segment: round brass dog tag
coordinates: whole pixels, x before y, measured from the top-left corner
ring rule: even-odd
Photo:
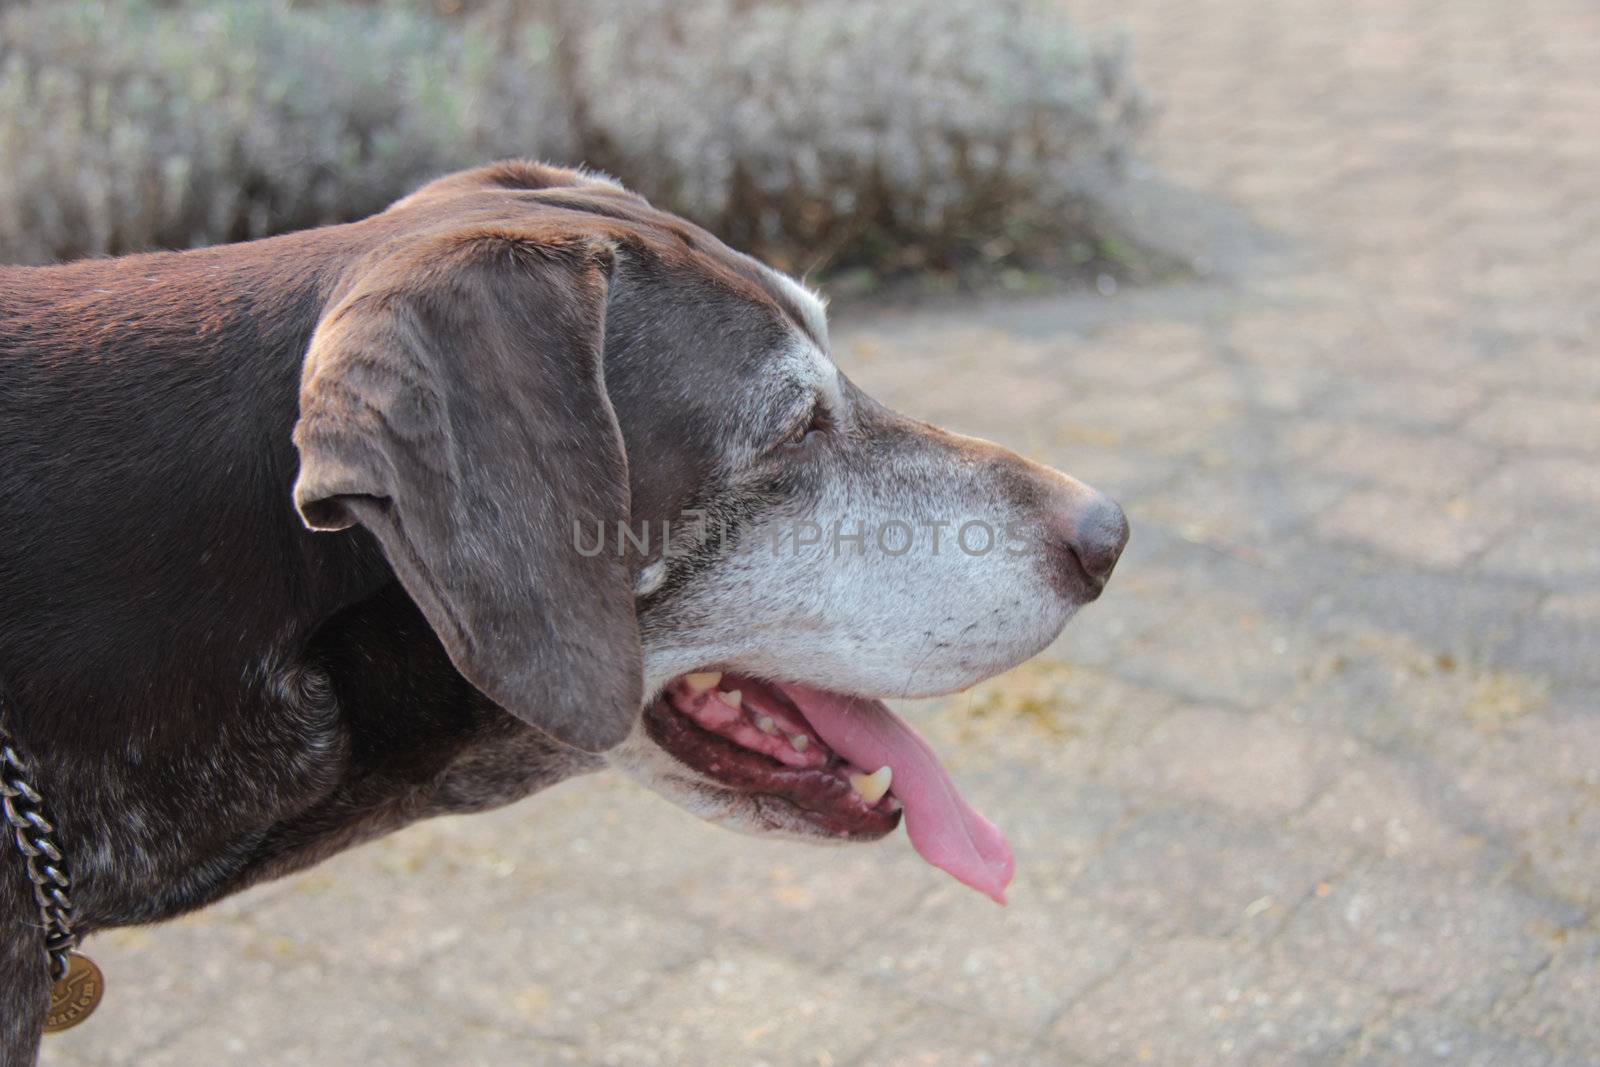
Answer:
[[[50,1004],[44,1027],[45,1033],[54,1033],[70,1029],[87,1019],[98,1006],[104,991],[104,980],[101,970],[87,957],[73,952],[68,958],[68,970],[65,976],[51,985]]]

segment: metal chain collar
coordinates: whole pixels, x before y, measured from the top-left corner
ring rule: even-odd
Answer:
[[[18,752],[8,731],[0,723],[0,809],[15,845],[23,857],[44,932],[44,949],[48,957],[52,979],[58,981],[67,975],[69,956],[76,947],[77,939],[72,926],[73,907],[69,893],[71,883],[62,852],[52,839],[55,827],[46,816],[42,797],[28,780],[29,766]]]

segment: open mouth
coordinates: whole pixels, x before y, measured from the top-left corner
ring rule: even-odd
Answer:
[[[780,684],[730,672],[704,671],[678,676],[645,712],[645,727],[653,740],[682,763],[723,787],[759,800],[781,802],[821,833],[845,839],[872,840],[891,832],[903,816],[913,847],[930,863],[1001,903],[1015,864],[1002,833],[967,804],[928,743],[881,702],[791,683]]]

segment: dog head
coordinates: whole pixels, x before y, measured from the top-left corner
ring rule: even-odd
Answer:
[[[737,828],[835,838],[881,837],[905,814],[914,843],[931,861],[998,897],[1011,870],[1003,840],[961,801],[926,746],[877,700],[953,693],[1029,658],[1052,641],[1075,610],[1099,594],[1128,536],[1121,509],[1094,489],[999,447],[892,413],[856,389],[831,361],[824,305],[811,291],[602,178],[530,164],[505,164],[435,182],[381,215],[394,233],[348,276],[317,330],[303,371],[296,506],[313,529],[368,526],[463,675],[492,700],[568,746],[600,752],[693,811]]]

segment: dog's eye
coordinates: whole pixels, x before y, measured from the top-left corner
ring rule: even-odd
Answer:
[[[830,428],[831,422],[825,409],[819,404],[814,404],[808,416],[781,444],[786,448],[797,448],[805,445]]]

